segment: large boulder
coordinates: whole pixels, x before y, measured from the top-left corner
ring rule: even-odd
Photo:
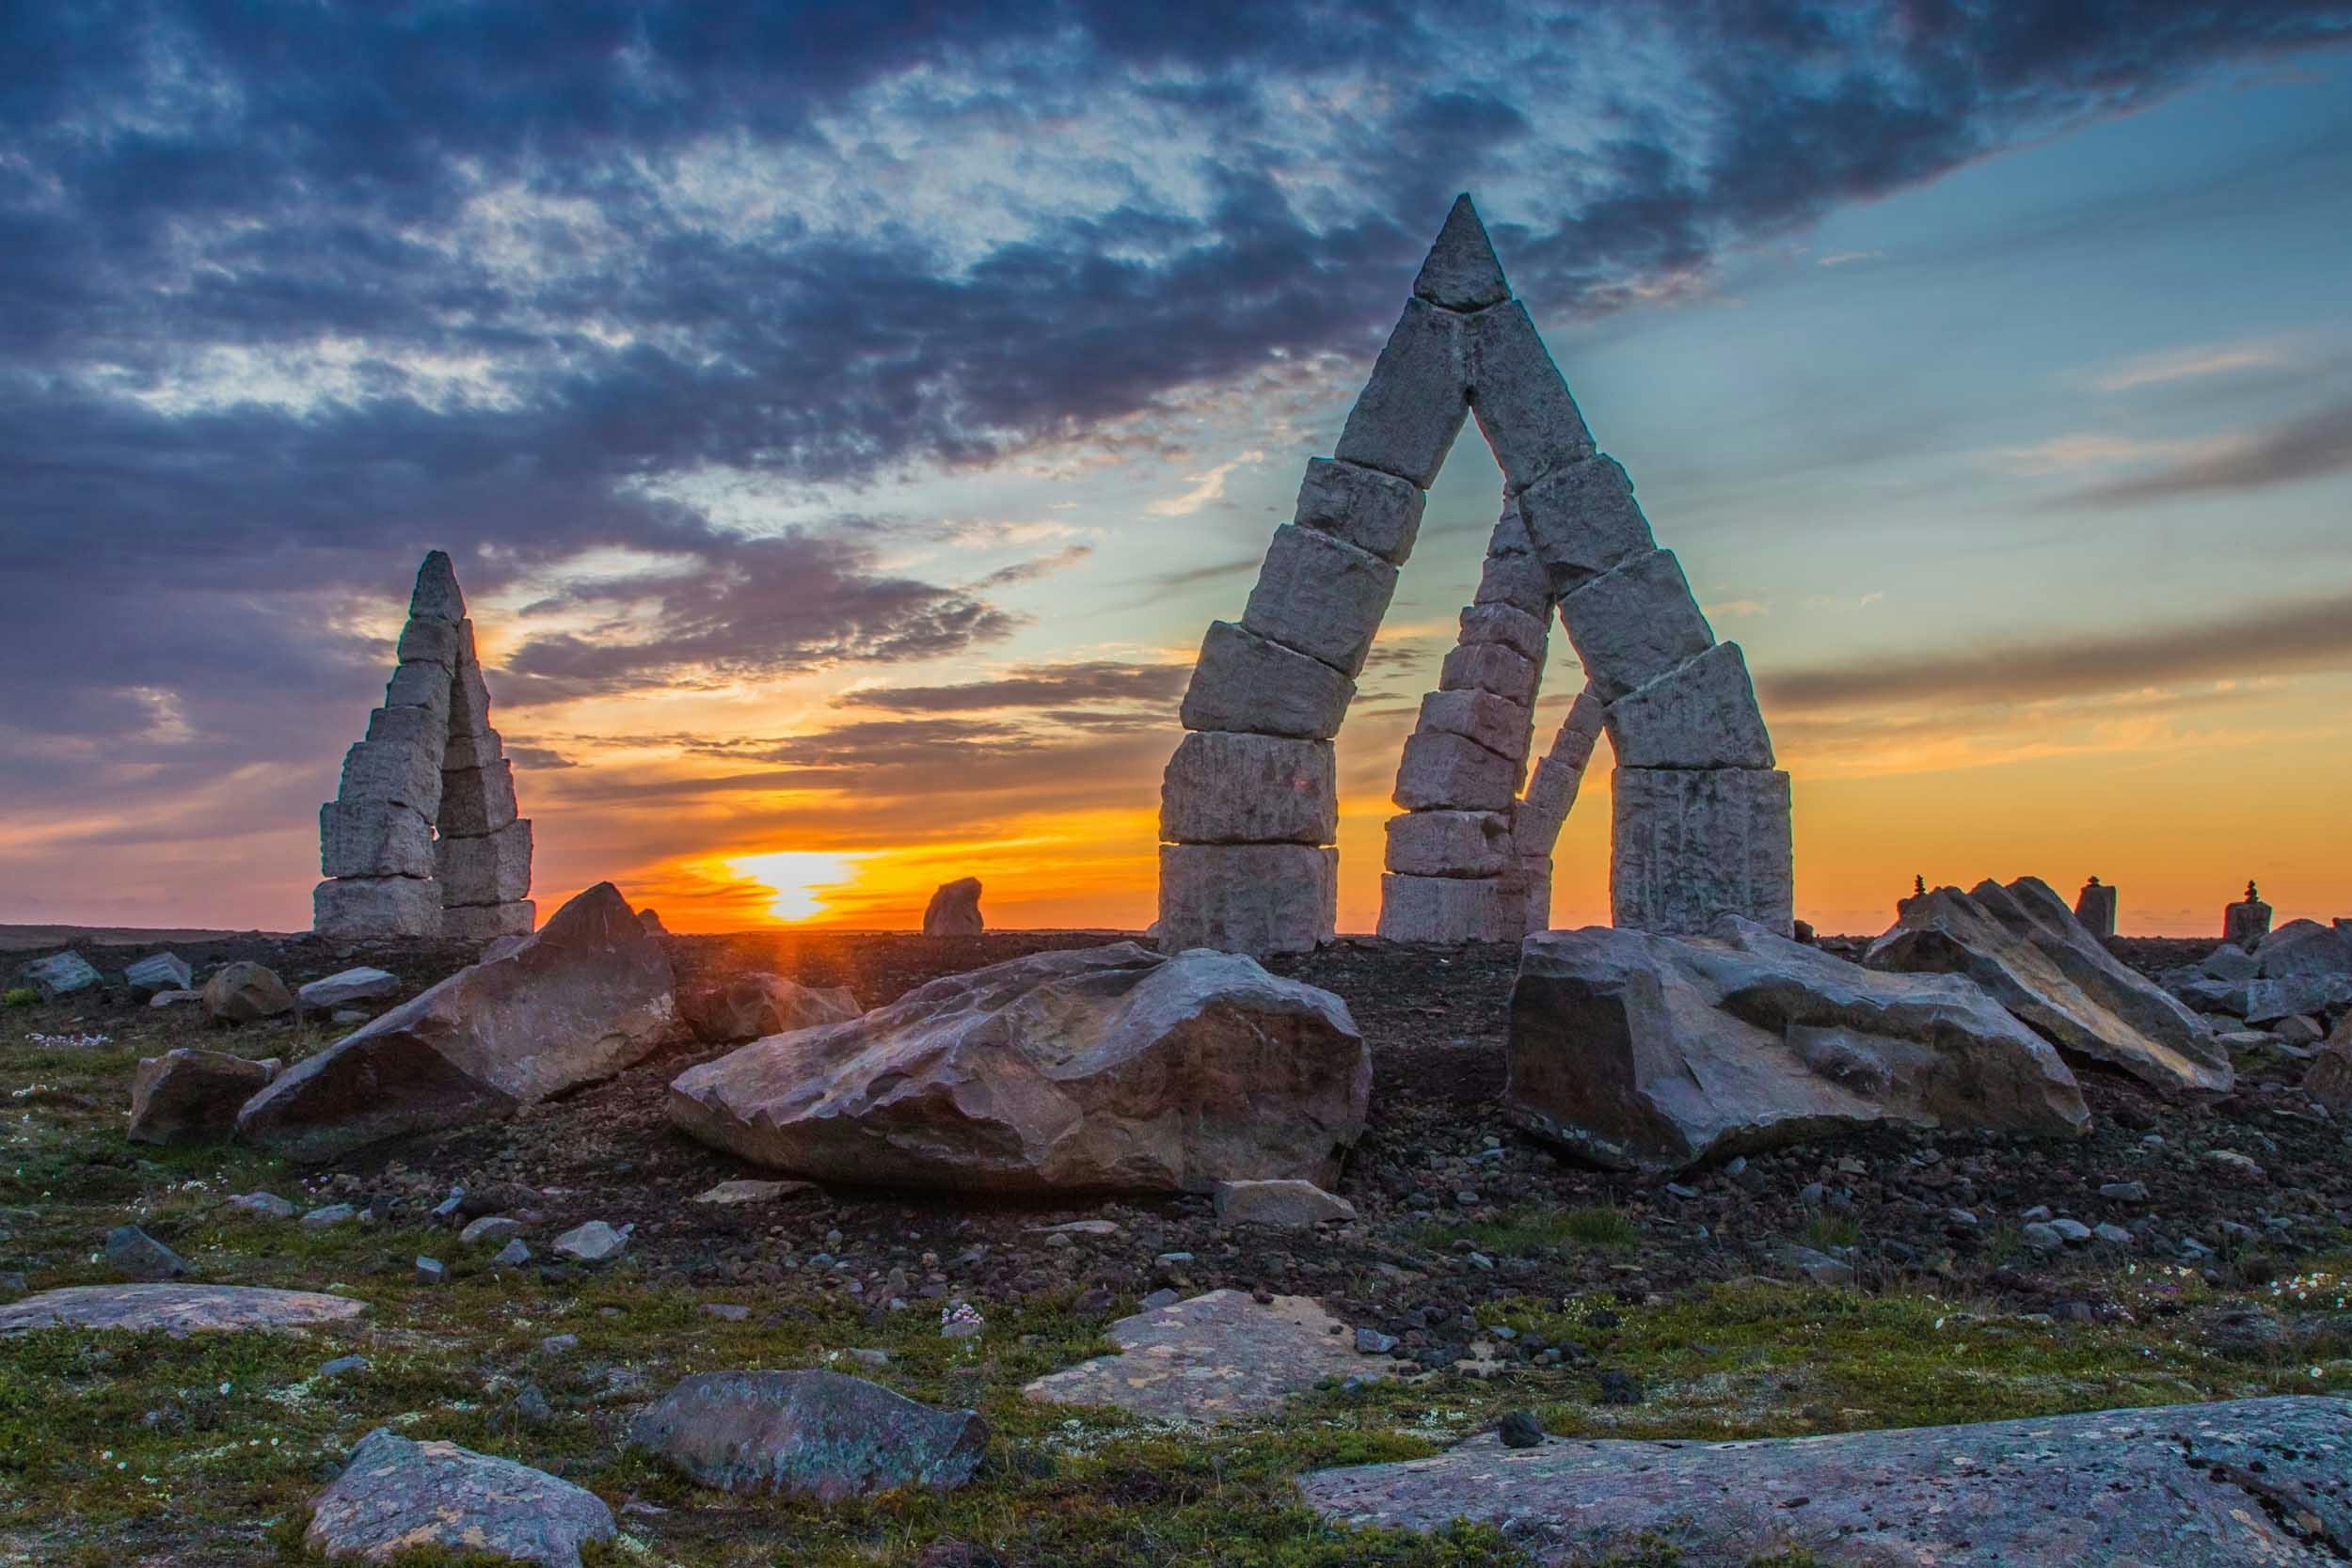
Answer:
[[[825,1370],[706,1372],[685,1378],[637,1419],[630,1442],[654,1451],[703,1484],[737,1493],[788,1494],[828,1503],[909,1486],[945,1492],[969,1481],[984,1452],[989,1428],[976,1412],[930,1407],[862,1379]]]
[[[359,1441],[343,1474],[315,1498],[303,1544],[331,1562],[389,1563],[435,1547],[453,1558],[530,1563],[544,1568],[580,1568],[582,1543],[612,1541],[616,1531],[612,1512],[595,1494],[537,1469],[443,1441],[416,1442],[377,1427]]]
[[[1270,975],[1248,958],[1196,949],[1168,958],[1126,942],[1101,947],[1041,953],[938,980],[857,1020],[766,1038],[678,1076],[669,1096],[673,1119],[692,1135],[760,1164],[829,1182],[1011,1193],[1063,1191],[1209,1192],[1221,1180],[1295,1177],[1327,1184],[1363,1126],[1370,1088],[1370,1056],[1343,1002],[1327,992]]]
[[[514,1109],[613,1075],[675,1039],[678,1034],[670,961],[611,883],[601,883],[574,897],[533,935],[516,939],[498,955],[451,976],[285,1072],[245,1105],[238,1117],[239,1135],[297,1159],[323,1160],[379,1140],[509,1115]]]
[[[847,989],[809,987],[773,974],[746,974],[721,982],[690,988],[677,997],[681,1020],[698,1040],[708,1044],[735,1043],[854,1018],[864,1011]]]
[[[296,1010],[294,998],[275,972],[257,962],[243,960],[224,965],[209,976],[201,990],[203,1009],[212,1022],[245,1023],[280,1016]]]
[[[45,1002],[103,984],[103,974],[76,952],[70,950],[24,963],[14,972],[17,985],[35,990]]]
[[[176,955],[168,952],[160,952],[132,963],[124,972],[125,984],[135,994],[145,997],[167,990],[188,990],[193,986],[193,974],[189,965]]]
[[[2352,936],[2335,926],[2299,918],[2271,931],[2252,953],[2259,977],[2277,980],[2299,976],[2352,976]]]
[[[2078,1134],[2089,1118],[2076,1080],[2046,1042],[1961,976],[1878,974],[1738,916],[1722,916],[1704,939],[1604,927],[1538,933],[1525,941],[1511,1006],[1505,1115],[1517,1124],[1606,1165],[1658,1171],[1879,1123],[1978,1127],[2046,1135]]]
[[[127,1137],[133,1141],[164,1144],[225,1137],[233,1131],[239,1108],[276,1076],[280,1065],[277,1058],[254,1061],[220,1052],[177,1048],[159,1057],[140,1058],[135,1076]]]
[[[936,890],[927,908],[923,920],[922,931],[925,936],[977,935],[983,933],[984,922],[978,906],[983,887],[977,878],[966,877],[942,885]]]
[[[1890,973],[1964,974],[2065,1053],[2124,1070],[2152,1085],[2206,1090],[2227,1090],[2233,1079],[2228,1054],[2195,1011],[2121,963],[2086,932],[2056,892],[2030,876],[2005,886],[1987,879],[1966,893],[1947,886],[1901,901],[1897,924],[1874,942],[1863,959],[1868,967]]]

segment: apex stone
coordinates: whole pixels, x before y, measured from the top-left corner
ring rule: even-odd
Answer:
[[[428,553],[420,567],[412,594],[409,611],[411,618],[434,619],[454,624],[466,618],[465,601],[454,574],[452,559],[446,551],[435,550]]]
[[[1412,292],[1419,298],[1444,309],[1467,312],[1500,304],[1510,298],[1509,285],[1468,192],[1458,196],[1416,278]]]

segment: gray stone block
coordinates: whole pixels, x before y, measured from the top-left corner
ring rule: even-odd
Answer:
[[[1656,546],[1652,532],[1634,497],[1631,482],[1620,465],[1604,454],[1554,469],[1518,496],[1519,514],[1535,554],[1543,563],[1555,594],[1562,594]]]
[[[1499,601],[1467,607],[1461,613],[1459,641],[1462,644],[1501,643],[1540,666],[1545,657],[1548,643],[1548,623],[1545,618]]]
[[[1261,637],[1311,656],[1352,678],[1359,673],[1395,589],[1397,567],[1381,559],[1313,529],[1286,525],[1277,529],[1242,619],[1244,628]]]
[[[443,836],[477,837],[497,832],[516,820],[518,812],[510,761],[501,758],[480,768],[446,768],[443,775],[442,801],[436,822]]]
[[[1521,491],[1551,469],[1592,457],[1596,449],[1586,425],[1524,306],[1514,299],[1469,317],[1469,362],[1471,407],[1510,488]]]
[[[452,736],[477,736],[489,732],[490,700],[478,661],[468,656],[458,663],[451,686],[450,732]],[[468,622],[465,626],[466,646],[471,647],[471,626]]]
[[[1510,289],[1484,228],[1466,193],[1458,197],[1415,280],[1414,296],[1448,309],[1467,312],[1485,309],[1510,299]]]
[[[1336,928],[1336,849],[1296,845],[1162,845],[1159,943],[1168,953],[1200,946],[1260,957],[1279,952],[1304,952],[1331,940]]]
[[[496,730],[486,730],[483,734],[453,736],[448,739],[443,760],[444,771],[455,771],[485,767],[503,757],[502,743]]]
[[[1415,729],[1422,733],[1447,733],[1463,736],[1517,764],[1524,762],[1532,743],[1532,710],[1489,692],[1470,689],[1431,692],[1423,697]]]
[[[1235,731],[1323,740],[1336,734],[1354,693],[1354,681],[1322,661],[1254,635],[1231,623],[1215,622],[1209,629],[1180,713],[1184,728],[1196,731]]]
[[[1786,772],[1737,769],[1645,769],[1618,767],[1613,775],[1613,813],[1611,879],[1613,925],[1654,932],[1701,934],[1722,913],[1739,913],[1786,936],[1793,931],[1793,886],[1789,782]]]
[[[1719,643],[1673,671],[1622,697],[1605,710],[1616,764],[1629,768],[1731,768],[1770,770],[1774,765],[1772,746],[1762,719],[1740,649],[1736,643]]]
[[[441,911],[441,933],[447,940],[461,942],[487,942],[501,937],[529,935],[535,925],[535,901],[525,899],[497,904],[447,908]]]
[[[1471,643],[1458,645],[1448,653],[1441,667],[1441,688],[1448,690],[1484,689],[1520,706],[1532,706],[1540,678],[1539,665],[1511,648],[1499,643]]]
[[[423,747],[394,742],[360,741],[348,749],[342,769],[338,797],[341,800],[378,800],[409,806],[431,821],[438,810],[441,786],[440,756]]]
[[[1172,756],[1164,773],[1159,834],[1164,841],[1198,844],[1274,843],[1329,844],[1335,839],[1337,815],[1333,746],[1330,742],[1228,732],[1188,733]]]
[[[429,878],[435,869],[431,824],[413,808],[389,802],[365,800],[330,801],[320,808],[321,872],[326,878],[397,876],[406,878]]]
[[[1407,812],[1438,809],[1494,812],[1506,812],[1512,805],[1522,766],[1459,736],[1443,733],[1427,733],[1409,736],[1404,747],[1392,800]]]
[[[1501,879],[1424,878],[1390,873],[1383,876],[1378,936],[1392,942],[1446,943],[1515,941],[1521,935],[1518,914],[1508,906]]]
[[[466,610],[463,595],[456,581],[451,558],[444,552],[437,550],[428,553],[421,565],[413,589],[409,613],[411,619],[430,618],[454,623],[465,619]]]
[[[1485,561],[1473,600],[1479,605],[1504,605],[1548,624],[1556,602],[1544,566],[1533,554],[1491,554]]]
[[[1541,858],[1548,866],[1561,830],[1576,800],[1594,748],[1602,728],[1604,708],[1588,691],[1580,693],[1544,757],[1539,762],[1513,816],[1514,843],[1521,859]]]
[[[399,706],[372,709],[364,738],[368,742],[410,746],[437,759],[438,766],[446,767],[446,713],[417,706]]]
[[[1631,559],[1561,599],[1560,616],[1597,695],[1609,704],[1681,666],[1713,644],[1713,635],[1692,594],[1673,552],[1660,550]]]
[[[435,937],[443,928],[439,888],[433,880],[405,877],[334,879],[318,883],[313,893],[314,932],[332,935]]]
[[[482,906],[513,902],[526,897],[530,890],[532,849],[532,826],[528,819],[518,819],[487,835],[469,837],[441,837],[435,844],[435,876],[441,888],[441,901],[445,907]]]
[[[1411,299],[1379,356],[1369,381],[1351,410],[1335,451],[1336,457],[1404,478],[1425,491],[1440,467],[1469,412],[1465,318],[1419,299]]]
[[[398,641],[398,659],[402,662],[431,662],[453,672],[457,666],[462,653],[469,657],[471,653],[470,623],[453,623],[433,619],[412,619],[405,625]]]
[[[1311,459],[1298,494],[1295,523],[1319,530],[1394,564],[1402,565],[1413,547],[1425,505],[1424,493],[1408,481],[1360,465],[1327,458]]]
[[[1433,810],[1408,813],[1387,820],[1385,863],[1387,871],[1415,877],[1499,877],[1513,859],[1511,823],[1503,813]]]
[[[1525,936],[1549,929],[1551,924],[1552,861],[1548,854],[1520,857],[1499,878],[1500,923],[1505,930],[1504,940],[1522,940]]]
[[[388,685],[384,707],[418,707],[437,716],[437,721],[446,734],[452,696],[452,672],[445,667],[430,661],[399,664]]]

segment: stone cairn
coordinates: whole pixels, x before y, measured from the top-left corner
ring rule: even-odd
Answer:
[[[2103,884],[2098,877],[2091,876],[2080,893],[2074,908],[2075,918],[2094,936],[2103,940],[2111,939],[2116,933],[2118,904],[2117,889],[2110,885]]]
[[[322,881],[314,891],[314,929],[324,935],[448,937],[470,941],[532,931],[536,912],[531,898],[532,823],[518,817],[511,764],[489,720],[489,700],[461,593],[448,554],[434,550],[420,569],[384,705],[371,713],[365,737],[346,752],[337,798],[321,808]]]
[[[1331,744],[1421,521],[1427,488],[1470,414],[1493,451],[1545,586],[1581,658],[1616,753],[1612,887],[1615,924],[1652,930],[1695,932],[1728,911],[1784,933],[1793,928],[1788,778],[1778,770],[1739,647],[1716,642],[1672,553],[1657,548],[1623,468],[1598,452],[1525,307],[1516,301],[1468,196],[1456,200],[1330,457],[1309,462],[1294,522],[1279,529],[1240,622],[1212,624],[1181,712],[1185,735],[1163,779],[1159,940],[1169,951],[1200,945],[1259,955],[1309,949],[1333,936],[1336,914],[1336,798]],[[1484,690],[1473,667],[1501,682],[1529,640],[1524,624],[1494,612],[1476,617],[1484,641],[1456,649],[1455,691]],[[1416,774],[1440,754],[1462,749],[1436,739],[1417,749]],[[1538,620],[1538,610],[1482,592],[1482,599]],[[1518,768],[1504,758],[1499,769],[1515,790]]]
[[[2255,881],[2249,879],[2243,900],[2225,906],[2223,942],[2251,951],[2270,932],[2273,915],[2272,907],[2261,900]]]

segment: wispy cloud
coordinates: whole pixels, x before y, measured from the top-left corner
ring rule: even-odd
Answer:
[[[1883,259],[1885,252],[1876,249],[1834,252],[1818,258],[1818,265],[1826,268],[1836,268]]]
[[[1265,454],[1261,450],[1252,450],[1198,475],[1189,476],[1194,482],[1192,488],[1179,495],[1152,502],[1145,508],[1151,515],[1167,517],[1188,515],[1223,498],[1228,478],[1237,468],[1262,461]]]
[[[1998,449],[1990,455],[1996,467],[2023,478],[2114,467],[2120,464],[2176,456],[2188,449],[2185,443],[2144,439],[2095,432],[2081,432],[2055,436],[2026,447]]]
[[[2344,403],[2270,429],[2219,440],[2151,473],[2081,487],[2060,498],[2058,504],[2109,509],[2136,507],[2191,496],[2252,491],[2352,470],[2352,402]]]
[[[2121,391],[2147,386],[2216,375],[2245,370],[2280,366],[2290,361],[2284,347],[2274,342],[2204,345],[2137,356],[2119,363],[2095,377],[2094,384],[2104,391]]]

